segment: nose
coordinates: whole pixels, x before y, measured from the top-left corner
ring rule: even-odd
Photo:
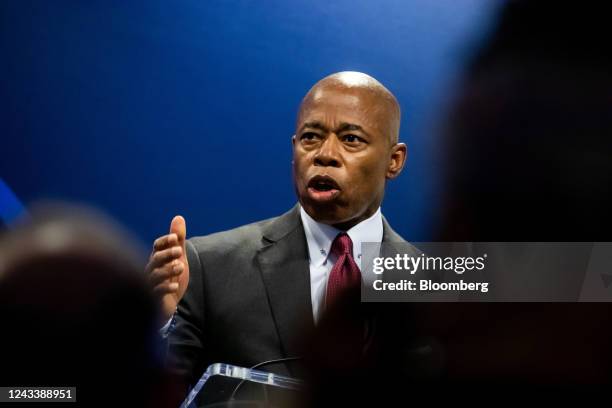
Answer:
[[[340,167],[341,163],[340,157],[337,144],[337,138],[333,135],[331,135],[325,139],[321,145],[314,158],[314,166],[333,167]]]

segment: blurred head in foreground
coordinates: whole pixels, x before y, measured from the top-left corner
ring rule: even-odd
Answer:
[[[77,400],[89,405],[108,403],[131,403],[137,406],[165,406],[164,397],[154,392],[163,390],[162,351],[155,332],[159,325],[157,308],[141,271],[142,259],[130,240],[115,224],[99,215],[82,209],[53,206],[34,210],[32,220],[5,235],[0,244],[0,319],[4,327],[0,352],[0,383],[4,385],[35,386],[77,386]]]
[[[541,242],[609,241],[612,236],[612,113],[612,52],[609,46],[610,28],[605,11],[595,6],[572,2],[530,1],[513,1],[506,4],[492,33],[469,66],[451,110],[443,142],[447,149],[445,190],[447,194],[439,241],[496,241]],[[450,377],[506,384],[513,382],[525,384],[566,384],[610,383],[612,376],[611,325],[612,303],[465,304],[438,305],[430,308],[432,318],[422,320],[444,340],[447,371]]]
[[[609,241],[612,236],[612,187],[612,54],[609,42],[611,32],[606,13],[595,5],[584,5],[573,2],[531,1],[512,1],[507,4],[495,29],[469,67],[452,109],[443,143],[448,154],[445,159],[447,196],[442,238],[448,241]]]

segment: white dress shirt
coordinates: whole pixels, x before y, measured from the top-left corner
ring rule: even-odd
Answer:
[[[314,320],[316,324],[323,311],[328,277],[337,258],[330,253],[332,243],[336,236],[343,231],[337,229],[329,225],[320,223],[314,220],[304,209],[300,207],[301,218],[305,232],[309,253],[311,296]],[[346,232],[353,242],[353,255],[356,263],[361,270],[361,246],[362,242],[381,243],[383,236],[383,227],[381,211],[379,207],[376,212],[369,218],[354,226]]]

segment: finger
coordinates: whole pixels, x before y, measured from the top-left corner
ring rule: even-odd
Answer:
[[[165,249],[173,246],[178,245],[178,238],[176,234],[172,233],[160,237],[155,240],[153,244],[153,247],[155,251],[157,251]]]
[[[176,260],[161,267],[153,269],[153,270],[149,276],[150,281],[154,286],[159,284],[166,280],[168,280],[179,275],[183,272],[184,268],[183,264],[179,261]]]
[[[180,244],[183,246],[186,238],[186,223],[185,219],[181,216],[177,214],[172,220],[170,227],[170,233],[173,233],[177,235]]]
[[[182,248],[179,246],[175,246],[161,251],[157,251],[152,255],[150,263],[151,269],[153,269],[162,266],[167,263],[171,262],[172,260],[180,258],[183,252]]]
[[[174,282],[170,282],[172,283],[163,283],[158,285],[154,287],[153,291],[156,295],[161,296],[169,294],[177,293],[179,287],[178,283]]]

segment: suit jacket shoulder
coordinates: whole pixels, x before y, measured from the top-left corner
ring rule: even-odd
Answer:
[[[246,277],[255,274],[259,279],[260,267],[258,263],[258,254],[268,246],[292,232],[296,232],[301,238],[305,247],[305,239],[299,215],[299,207],[297,206],[283,215],[253,223],[226,231],[211,234],[206,236],[194,237],[188,240],[190,248],[188,248],[190,267],[193,263],[197,273],[204,274],[211,288],[219,284],[225,287],[235,284],[237,288]],[[237,295],[242,291],[237,291]]]
[[[264,228],[280,217],[275,217],[268,219],[242,226],[230,230],[214,233],[209,235],[193,237],[188,240],[200,256],[205,256],[208,254],[220,255],[227,254],[235,255],[235,251],[242,252],[252,250],[256,250],[261,247]]]

